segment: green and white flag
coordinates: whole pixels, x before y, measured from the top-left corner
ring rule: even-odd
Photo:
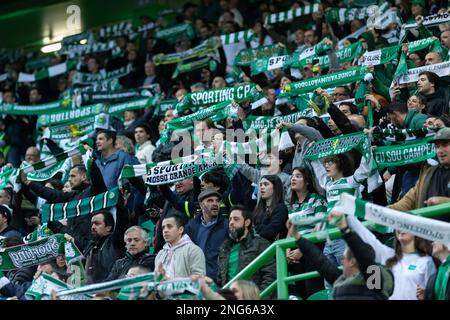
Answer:
[[[400,166],[421,162],[436,156],[435,144],[427,142],[432,138],[428,138],[416,142],[390,146],[376,147],[373,151],[373,153],[379,170],[387,167]]]
[[[133,287],[142,285],[142,284],[154,281],[154,273],[149,273],[147,274],[140,275],[133,277],[129,277],[100,283],[92,284],[73,289],[63,290],[57,292],[56,295],[60,297],[68,296],[78,294],[94,294],[100,292],[110,291],[122,288],[123,287]]]
[[[337,87],[335,86],[343,85],[363,80],[368,71],[367,67],[363,66],[347,70],[312,78],[297,82],[292,83],[285,86],[285,92],[281,96],[290,95],[288,96],[298,95],[314,91],[316,89],[319,87],[324,88]]]
[[[145,108],[148,107],[152,107],[156,105],[159,101],[159,97],[147,97],[149,98],[144,98],[130,101],[122,103],[111,105],[106,108],[106,112],[109,114],[119,114],[125,111]]]
[[[221,46],[220,38],[216,37],[211,37],[195,47],[185,51],[167,54],[162,53],[154,56],[153,61],[155,65],[166,64],[170,64],[179,63],[185,60],[190,59],[197,57],[206,55],[206,54],[214,51]]]
[[[44,115],[61,110],[62,109],[66,109],[70,107],[72,103],[71,100],[63,99],[52,102],[44,104],[34,105],[29,105],[7,104],[0,104],[0,113],[15,115]]]
[[[335,137],[314,142],[307,150],[305,154],[305,159],[312,160],[317,160],[328,156],[341,154],[356,149],[366,158],[369,156],[370,148],[370,143],[367,135],[362,132],[357,132],[359,133],[348,134]]]
[[[259,59],[268,57],[279,56],[287,54],[287,51],[285,46],[281,44],[275,44],[271,45],[268,45],[255,48],[248,49],[242,50],[236,56],[233,64],[240,67],[245,66],[249,66],[253,62]]]
[[[33,82],[50,77],[54,77],[58,75],[63,74],[75,68],[78,63],[76,60],[68,60],[66,62],[52,66],[46,69],[35,74],[19,73],[18,82]]]
[[[128,63],[128,65],[112,71],[106,72],[104,69],[100,72],[96,74],[85,73],[77,72],[73,79],[73,84],[91,84],[102,81],[116,79],[128,75],[132,69],[132,65]]]
[[[64,203],[44,204],[41,209],[41,222],[57,221],[70,218],[91,214],[100,210],[115,207],[119,197],[119,191],[117,187],[108,191],[95,196],[72,201]]]
[[[399,77],[399,84],[411,83],[412,82],[417,82],[419,78],[419,74],[424,71],[428,71],[436,73],[439,77],[443,77],[448,76],[450,75],[450,62],[441,62],[443,63],[434,64],[416,68],[410,69],[407,72],[407,73]]]
[[[245,31],[241,31],[229,34],[225,34],[220,36],[222,44],[225,45],[233,44],[241,42],[249,42],[253,39],[255,35],[252,29],[249,29]]]
[[[103,104],[96,104],[88,106],[82,107],[65,111],[56,112],[39,116],[37,126],[40,127],[71,122],[75,120],[81,120],[81,119],[94,116],[103,112]]]
[[[181,37],[186,36],[190,39],[193,39],[195,36],[195,32],[191,23],[186,23],[182,24],[176,25],[172,27],[159,30],[155,33],[155,37],[158,39],[165,39],[168,43],[172,45],[175,44],[176,40]]]
[[[54,156],[29,165],[22,168],[22,171],[26,174],[27,174],[36,170],[48,169],[55,165],[56,164],[65,160],[75,155],[84,154],[86,151],[83,146],[79,146],[75,148],[66,152],[59,153],[59,154]]]
[[[112,56],[115,57],[122,53],[120,48],[119,48],[114,40],[106,42],[98,42],[90,44],[82,44],[70,45],[60,51],[60,53],[70,56],[72,58],[80,57],[91,54],[103,52],[111,50],[112,52]]]
[[[450,247],[450,223],[445,222],[434,219],[422,217],[366,202],[348,194],[343,193],[333,210],[358,217],[393,229],[409,233],[424,239],[441,243]]]
[[[289,55],[282,55],[284,56],[269,57],[257,60],[251,63],[250,68],[251,66],[251,75],[253,76],[258,74],[261,73],[272,70],[282,68],[285,62],[289,57]]]
[[[313,4],[307,5],[303,7],[298,8],[272,14],[268,15],[265,20],[265,25],[273,24],[281,22],[286,22],[291,20],[294,18],[309,15],[313,13],[319,12],[319,3],[315,3]]]
[[[3,248],[0,252],[0,270],[11,270],[38,265],[39,264],[54,259],[61,254],[65,255],[66,262],[71,263],[78,261],[82,258],[82,255],[78,248],[71,242],[66,241],[63,234],[55,234],[43,239],[25,244],[7,248]]]
[[[202,107],[215,105],[233,99],[238,102],[249,100],[255,102],[265,97],[258,91],[255,84],[243,84],[238,86],[215,89],[196,92],[186,94],[176,106],[176,108],[179,112],[194,107]]]

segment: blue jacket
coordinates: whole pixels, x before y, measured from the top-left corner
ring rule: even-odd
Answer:
[[[228,236],[228,219],[225,219],[223,216],[219,215],[216,223],[209,231],[206,241],[206,247],[201,249],[203,250],[206,260],[206,272],[207,276],[212,278],[215,282],[218,274],[218,260],[219,250],[221,246]],[[199,214],[194,218],[190,220],[186,226],[186,232],[194,243],[198,246],[197,239],[197,235],[202,222],[201,218],[203,214]]]
[[[98,157],[95,162],[100,170],[104,180],[106,186],[108,190],[118,186],[117,181],[125,164],[140,164],[136,157],[127,153],[122,150],[118,150],[106,158]]]

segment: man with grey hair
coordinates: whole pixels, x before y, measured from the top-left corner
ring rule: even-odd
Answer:
[[[104,281],[107,281],[124,278],[132,265],[142,265],[154,270],[154,265],[155,255],[149,253],[148,248],[149,245],[148,234],[145,230],[138,226],[132,226],[125,231],[124,238],[126,249],[125,257],[116,261],[113,266],[108,276]]]

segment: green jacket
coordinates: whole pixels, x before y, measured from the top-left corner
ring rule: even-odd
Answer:
[[[409,110],[407,115],[405,119],[405,128],[410,129],[419,129],[423,128],[423,126],[427,118],[427,115],[418,112],[414,110]]]

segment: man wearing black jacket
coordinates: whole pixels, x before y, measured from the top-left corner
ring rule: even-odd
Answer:
[[[342,271],[325,257],[319,248],[309,241],[301,237],[297,230],[297,226],[288,221],[288,235],[297,239],[297,243],[302,255],[306,260],[309,270],[317,270],[329,283],[333,284],[332,297],[335,300],[387,300],[393,291],[393,285],[394,279],[392,273],[383,267],[375,264],[375,253],[372,247],[361,240],[361,238],[349,228],[344,215],[333,210],[329,216],[329,222],[339,228],[343,234],[342,238],[346,241],[347,245],[342,261],[343,269]],[[375,266],[379,270],[378,275],[381,276],[381,288],[370,288],[370,279],[373,272],[371,266]]]
[[[117,219],[116,224],[111,213],[104,210],[94,213],[91,220],[92,227],[91,227],[93,239],[88,244],[84,252],[86,259],[86,263],[85,267],[88,284],[102,282],[106,279],[116,261],[124,256],[125,248],[123,241],[124,233],[127,227],[128,216],[128,211],[123,204],[118,203],[117,208]]]
[[[56,190],[43,186],[39,183],[27,180],[26,175],[22,172],[21,177],[22,183],[28,186],[30,190],[40,197],[44,199],[49,203],[62,203],[94,196],[107,191],[104,181],[98,168],[93,160],[90,175],[92,182],[90,184],[84,165],[76,165],[70,170],[69,177],[69,181],[72,191],[66,192]],[[84,215],[77,217],[67,219],[67,227],[58,221],[52,221],[48,223],[48,227],[55,233],[68,234],[75,238],[75,243],[80,250],[84,251],[88,242],[91,240],[91,215]]]

